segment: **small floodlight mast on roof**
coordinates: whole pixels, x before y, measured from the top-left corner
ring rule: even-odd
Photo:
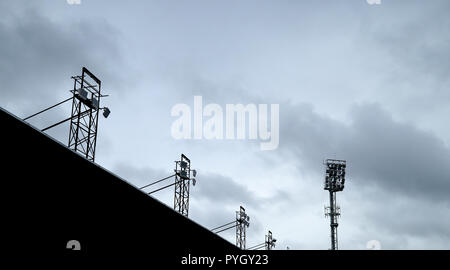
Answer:
[[[83,67],[81,76],[73,76],[74,82],[74,88],[71,92],[73,93],[72,102],[72,112],[70,120],[69,140],[68,147],[76,152],[80,153],[89,160],[95,161],[95,152],[97,139],[99,111],[102,109],[105,119],[110,114],[110,110],[108,108],[101,108],[100,103],[101,97],[106,97],[101,94],[101,81],[85,67]]]
[[[240,205],[240,210],[236,212],[236,246],[240,248],[241,250],[245,250],[246,248],[246,227],[250,227],[249,226],[250,217],[245,213],[245,209],[241,206]]]
[[[181,154],[181,158],[179,161],[175,161],[176,165],[175,172],[175,184],[174,205],[174,209],[181,214],[188,217],[189,207],[189,198],[190,180],[192,180],[190,176],[191,174],[190,160],[183,154]],[[192,181],[195,183],[195,180]]]
[[[343,191],[345,183],[346,160],[341,160],[327,159],[324,164],[325,166],[325,180],[324,189],[329,191],[330,197],[330,206],[325,208],[325,216],[330,217],[331,239],[331,250],[338,250],[338,239],[337,232],[338,222],[337,220],[340,215],[340,207],[336,203],[336,192]]]
[[[265,244],[266,250],[271,250],[275,247],[275,243],[277,240],[273,238],[272,233],[269,229],[267,236],[266,234]]]

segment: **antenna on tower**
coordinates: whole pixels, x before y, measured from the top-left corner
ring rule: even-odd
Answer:
[[[336,203],[336,192],[343,191],[345,182],[345,177],[346,161],[344,160],[327,159],[324,163],[326,172],[325,179],[324,190],[329,190],[330,202],[330,206],[325,207],[325,216],[330,217],[331,239],[331,250],[338,250],[338,236],[337,232],[338,222],[338,218],[340,215],[340,207]]]

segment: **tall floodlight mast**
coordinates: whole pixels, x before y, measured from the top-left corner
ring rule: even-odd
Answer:
[[[330,203],[329,207],[325,207],[325,215],[330,218],[331,238],[331,250],[338,250],[338,235],[337,231],[338,223],[338,218],[340,215],[340,208],[336,202],[336,192],[343,191],[345,182],[345,178],[346,160],[341,160],[327,159],[324,164],[326,168],[325,182],[324,189],[329,191]]]

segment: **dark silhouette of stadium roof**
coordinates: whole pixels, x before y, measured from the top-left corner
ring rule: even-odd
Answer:
[[[53,253],[58,252],[67,253],[66,245],[69,240],[78,240],[81,246],[79,253],[94,256],[98,254],[126,254],[144,255],[143,260],[174,254],[174,260],[179,260],[179,254],[190,253],[210,251],[237,251],[236,247],[227,241],[151,197],[123,179],[69,149],[64,145],[38,130],[0,107],[2,167],[2,196],[7,199],[8,205],[3,205],[2,221],[7,237],[2,240],[2,246],[27,252]]]

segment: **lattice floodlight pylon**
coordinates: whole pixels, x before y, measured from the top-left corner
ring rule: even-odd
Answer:
[[[266,250],[272,250],[275,246],[276,239],[272,237],[272,232],[269,230],[267,235],[265,236],[266,240],[265,238],[265,244]]]
[[[174,206],[174,210],[187,217],[188,217],[189,207],[189,194],[191,175],[191,169],[190,160],[183,153],[179,161],[175,161],[176,165],[175,172],[175,183]]]
[[[74,89],[70,91],[73,93],[72,104],[72,111],[70,122],[69,138],[68,147],[76,152],[78,152],[89,160],[94,161],[97,138],[98,126],[98,120],[100,108],[100,100],[102,96],[101,91],[101,81],[85,67],[83,66],[81,75],[71,77],[74,81]],[[110,112],[108,108],[103,108],[104,110],[103,114],[106,119]]]
[[[249,226],[250,217],[245,213],[245,208],[241,206],[240,205],[240,210],[236,212],[236,246],[240,248],[241,250],[245,250],[246,248],[246,227],[250,227]]]

